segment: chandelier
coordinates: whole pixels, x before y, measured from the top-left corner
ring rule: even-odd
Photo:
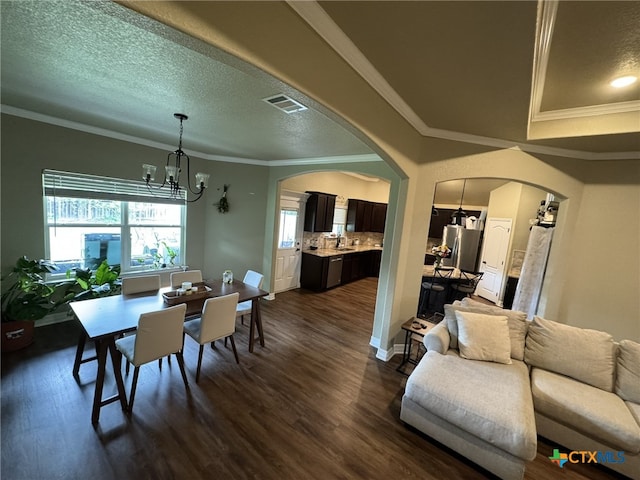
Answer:
[[[186,193],[188,198],[189,192],[197,197],[190,200],[186,199],[187,202],[194,202],[200,199],[208,185],[209,175],[201,172],[196,173],[195,178],[198,190],[193,190],[190,184],[190,158],[182,149],[183,121],[189,119],[187,115],[180,113],[175,113],[174,117],[180,121],[179,144],[177,150],[173,151],[168,154],[165,169],[165,173],[162,184],[156,188],[160,189],[168,185],[170,192],[171,198],[181,198],[180,189],[185,190],[180,185],[181,164],[186,158],[187,182],[187,189]],[[143,164],[143,177],[150,192],[153,193],[151,183],[155,178],[155,174],[157,169],[155,165],[147,164]]]

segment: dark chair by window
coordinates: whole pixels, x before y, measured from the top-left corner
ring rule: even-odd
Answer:
[[[484,272],[477,272],[461,271],[460,279],[451,284],[450,297],[450,301],[456,300],[460,300],[465,297],[472,295],[475,291],[479,282],[482,277]]]
[[[424,318],[428,316],[429,312],[443,312],[444,300],[446,300],[446,291],[454,269],[448,268],[436,268],[432,277],[423,277],[421,293],[418,311],[418,316]],[[430,310],[431,293],[434,292],[435,297],[434,302],[436,304],[434,309]],[[442,293],[444,298],[440,304],[437,303],[438,298]]]

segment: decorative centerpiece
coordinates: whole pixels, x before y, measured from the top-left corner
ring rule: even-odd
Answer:
[[[451,254],[451,249],[445,244],[437,246],[433,246],[431,250],[432,254],[436,257],[434,264],[434,268],[439,268],[441,264],[443,258],[448,258]]]
[[[233,272],[230,270],[225,270],[223,273],[223,283],[228,284],[234,283],[233,282]]]

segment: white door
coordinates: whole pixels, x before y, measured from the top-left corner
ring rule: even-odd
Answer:
[[[486,222],[484,234],[485,234],[480,267],[480,271],[484,272],[483,276],[476,290],[476,294],[493,302],[499,305],[501,304],[500,297],[505,276],[506,263],[511,231],[512,219],[506,219],[488,218]]]
[[[301,215],[303,211],[300,199],[283,196],[281,199],[278,230],[279,234],[275,265],[274,292],[276,293],[299,287],[301,263],[301,249],[303,222]]]

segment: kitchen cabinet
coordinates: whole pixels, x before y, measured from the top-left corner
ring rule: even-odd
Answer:
[[[331,257],[322,257],[306,253],[303,253],[302,257],[301,274],[300,282],[302,288],[318,291],[326,289],[328,271],[329,259]]]
[[[371,232],[384,233],[385,223],[386,222],[387,204],[383,203],[373,203],[371,221]]]
[[[451,215],[457,211],[457,209],[451,209],[437,208],[438,214],[437,216],[432,215],[428,234],[428,238],[443,239],[443,230],[444,226],[451,224]],[[474,210],[465,210],[468,217],[469,216],[474,216],[478,219],[481,212]]]
[[[310,194],[306,204],[305,215],[304,230],[308,232],[331,232],[333,227],[333,223],[335,207],[336,195],[318,192],[305,192]]]
[[[381,262],[382,250],[371,250],[370,253],[369,271],[368,276],[379,277]]]
[[[349,251],[336,255],[320,255],[312,253],[303,252],[301,272],[301,288],[317,291],[322,291],[337,285],[341,285],[370,276],[379,276],[381,256],[382,252],[377,249],[357,252]]]
[[[349,199],[348,203],[347,218],[347,223],[346,228],[347,232],[379,232],[383,234],[386,217],[387,204],[372,202],[356,199]]]

